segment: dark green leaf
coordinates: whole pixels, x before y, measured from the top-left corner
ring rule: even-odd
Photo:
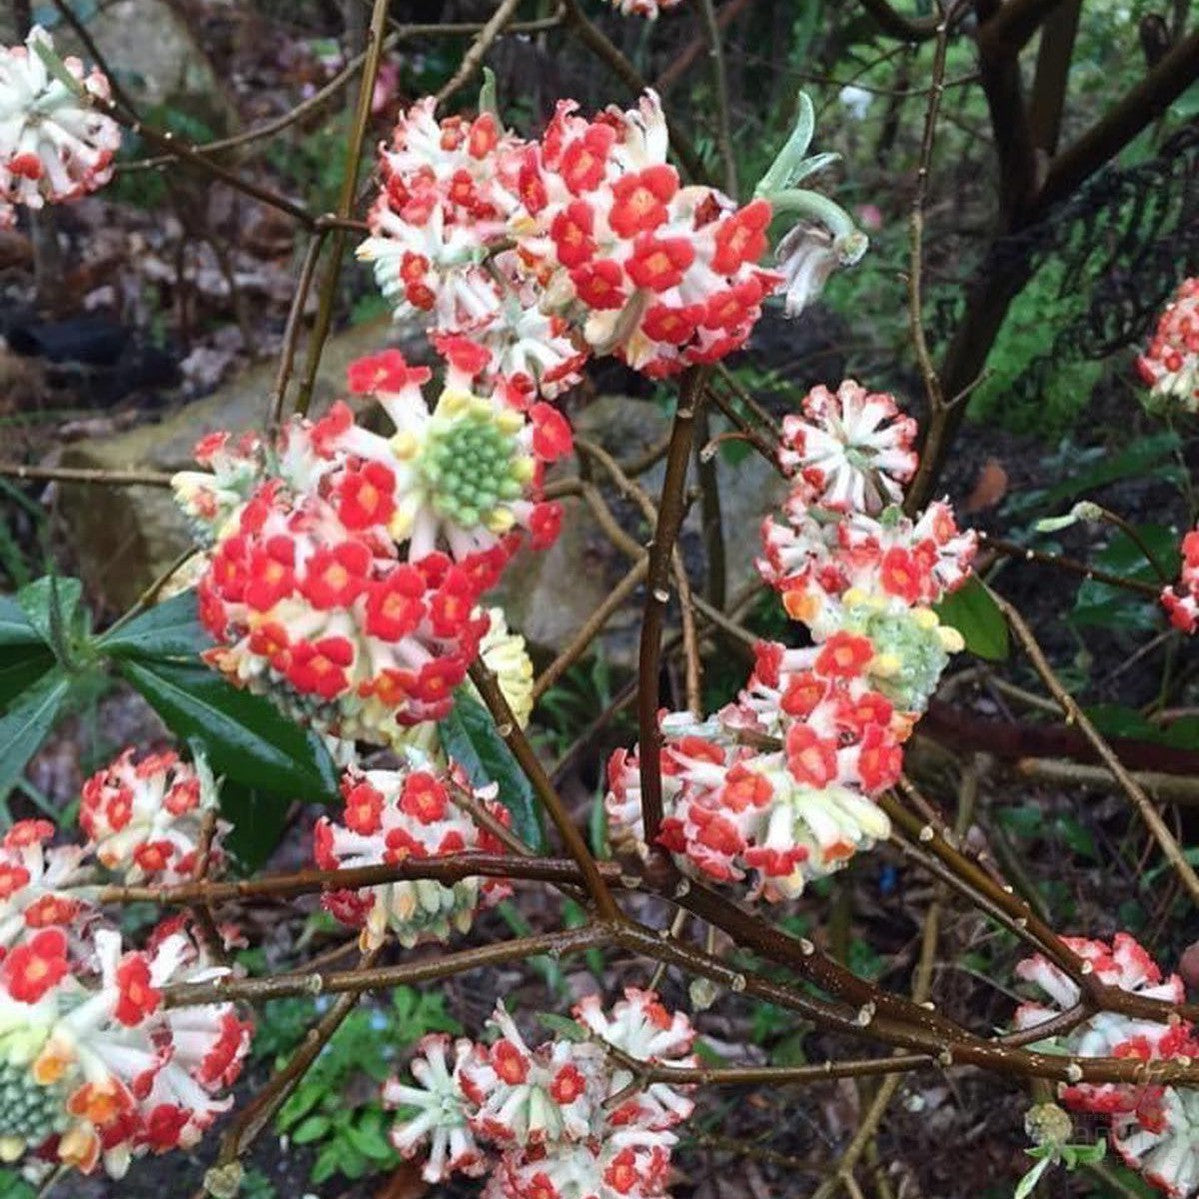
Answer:
[[[0,648],[24,646],[36,646],[45,644],[45,640],[33,626],[21,605],[11,596],[0,596]]]
[[[511,814],[514,831],[535,850],[540,851],[544,843],[538,811],[531,786],[500,736],[488,711],[469,693],[461,690],[456,693],[453,711],[438,727],[445,752],[463,767],[474,786],[479,787],[492,783],[499,784],[498,799]]]
[[[1109,703],[1090,706],[1085,709],[1085,713],[1099,731],[1106,736],[1125,737],[1156,742],[1162,739],[1162,730],[1148,721],[1137,709],[1122,705]]]
[[[107,654],[117,657],[147,658],[194,657],[212,645],[212,641],[198,619],[195,590],[187,590],[149,609],[122,626],[102,636],[97,645]]]
[[[289,797],[252,788],[227,779],[222,785],[220,796],[220,813],[234,825],[224,844],[246,875],[253,874],[265,864],[282,838],[291,804]]]
[[[32,582],[18,592],[15,598],[31,624],[43,641],[51,647],[60,659],[69,658],[72,641],[79,630],[80,607],[82,599],[82,583],[78,579],[53,576],[45,576]]]
[[[50,650],[39,641],[35,644],[17,648],[5,649],[0,657],[0,709],[4,708],[29,688],[54,665],[55,660]]]
[[[1172,465],[1167,467],[1163,464],[1179,446],[1179,439],[1174,432],[1164,432],[1133,440],[1128,449],[1114,455],[1104,455],[1096,465],[1048,490],[1043,494],[1042,503],[1045,508],[1054,509],[1086,492],[1125,478],[1177,478],[1181,471]]]
[[[233,687],[218,674],[199,663],[128,659],[118,661],[120,673],[145,697],[177,736],[201,744],[215,773],[250,787],[306,802],[330,802],[338,798],[337,771],[325,745],[316,733],[307,731],[282,715],[267,699]]]
[[[1009,631],[1003,613],[978,579],[970,578],[962,587],[946,596],[936,607],[940,620],[961,634],[969,651],[976,656],[992,661],[1005,660],[1009,653]]]
[[[1131,632],[1152,632],[1162,625],[1161,611],[1155,598],[1140,596],[1127,590],[1094,580],[1086,580],[1079,588],[1070,620],[1078,626],[1116,628]],[[1110,572],[1144,582],[1156,583],[1159,577],[1141,547],[1123,532],[1118,532],[1107,546],[1094,556],[1095,565]],[[1136,530],[1157,564],[1167,577],[1173,578],[1179,571],[1178,534],[1165,525],[1142,525]]]
[[[0,796],[4,796],[20,776],[52,726],[71,685],[71,680],[60,668],[54,668],[22,696],[21,700],[0,722]]]
[[[376,1162],[392,1162],[399,1156],[380,1130],[361,1123],[347,1125],[344,1131],[345,1136],[355,1149],[369,1159]]]
[[[538,1022],[558,1038],[573,1042],[583,1042],[588,1040],[588,1033],[586,1029],[573,1019],[553,1013],[539,1012],[535,1014]]]
[[[313,1115],[301,1122],[291,1135],[291,1140],[297,1144],[306,1144],[321,1138],[329,1131],[330,1121],[327,1117],[320,1115]]]

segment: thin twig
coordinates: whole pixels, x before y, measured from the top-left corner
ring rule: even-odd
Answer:
[[[464,54],[456,72],[436,94],[436,105],[440,106],[464,86],[479,69],[488,50],[494,42],[503,32],[505,27],[519,6],[520,0],[501,0],[492,16],[481,29]]]
[[[170,473],[144,470],[114,470],[95,468],[46,467],[0,461],[0,475],[26,481],[66,482],[106,486],[139,486],[169,488],[173,477]]]
[[[600,917],[605,920],[620,919],[620,914],[596,860],[590,851],[582,834],[575,826],[540,762],[535,751],[520,727],[494,675],[480,659],[470,667],[470,677],[496,723],[497,731],[510,749],[558,831],[566,848],[580,869],[584,884]]]
[[[1181,850],[1177,841],[1148,795],[1126,768],[1054,672],[1030,628],[1013,605],[988,587],[987,591],[1004,614],[1013,632],[1040,677],[1062,708],[1068,723],[1075,723],[1132,802],[1167,860],[1185,887],[1193,902],[1199,903],[1199,877]]]
[[[715,108],[717,136],[724,172],[724,189],[729,196],[735,199],[739,192],[736,158],[732,137],[729,93],[726,69],[722,49],[720,27],[712,0],[696,0],[704,33],[711,70],[716,103]]]
[[[694,416],[703,397],[706,371],[692,367],[683,377],[668,452],[657,525],[650,551],[647,594],[640,641],[638,710],[639,730],[639,762],[645,842],[654,847],[663,815],[661,764],[662,739],[658,721],[662,627],[669,598],[668,581],[674,546],[682,523],[685,503],[684,493],[694,434]]]
[[[347,146],[337,210],[338,218],[348,219],[355,199],[358,172],[367,128],[370,120],[372,99],[383,51],[384,31],[387,20],[388,0],[374,0],[365,51],[366,57],[360,83],[354,122]],[[345,232],[339,227],[332,232],[330,259],[320,292],[317,315],[309,341],[305,374],[294,410],[300,415],[306,415],[310,404],[324,346],[330,331],[345,244]]]

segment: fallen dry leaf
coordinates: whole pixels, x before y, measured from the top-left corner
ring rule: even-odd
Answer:
[[[997,458],[990,458],[983,464],[974,486],[962,509],[967,513],[975,513],[994,506],[1000,502],[1006,493],[1009,481],[1007,472]]]

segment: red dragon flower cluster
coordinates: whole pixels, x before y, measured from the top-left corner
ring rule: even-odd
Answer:
[[[755,669],[736,701],[702,723],[684,712],[661,718],[664,818],[657,840],[688,867],[720,882],[751,880],[751,894],[773,902],[797,896],[809,880],[829,874],[890,833],[889,821],[874,799],[900,777],[903,746],[960,638],[940,624],[930,605],[966,578],[975,546],[973,535],[958,533],[948,504],[934,504],[915,522],[894,504],[916,467],[912,423],[888,395],[872,395],[848,381],[835,392],[818,387],[784,424],[779,460],[794,481],[782,522],[769,517],[763,526],[762,576],[781,592],[787,613],[807,626],[813,644],[798,649],[768,642],[757,646]],[[609,761],[608,816],[617,835],[645,853],[638,755],[619,749]]]
[[[1186,634],[1193,634],[1199,625],[1199,528],[1186,534],[1181,543],[1181,566],[1179,582],[1172,587],[1164,588],[1160,598],[1172,625]]]
[[[23,45],[0,47],[0,229],[13,224],[16,204],[35,208],[73,200],[104,185],[112,176],[112,161],[120,143],[120,130],[115,121],[93,105],[92,100],[106,101],[110,94],[109,80],[96,68],[87,73],[78,57],[57,58],[47,31],[34,26]]]
[[[398,740],[401,725],[444,718],[489,625],[477,601],[495,582],[523,535],[538,549],[552,543],[560,525],[560,508],[539,498],[544,467],[571,451],[571,429],[558,412],[542,402],[513,407],[504,394],[477,394],[465,388],[486,359],[450,359],[449,384],[431,411],[421,393],[430,372],[411,366],[394,350],[352,364],[351,390],[376,396],[395,428],[389,437],[367,431],[341,401],[320,421],[293,420],[271,444],[217,434],[201,443],[196,456],[209,472],[183,472],[174,480],[181,504],[214,541],[198,593],[201,617],[218,644],[206,658],[239,685],[270,694],[296,717],[334,735],[386,744]]]
[[[249,1048],[250,1028],[231,1003],[166,1008],[162,989],[170,984],[212,981],[228,971],[209,962],[180,919],[165,923],[152,933],[144,950],[128,949],[100,906],[98,865],[132,880],[176,881],[197,849],[197,816],[216,801],[206,770],[193,770],[166,753],[135,762],[129,750],[87,783],[80,822],[88,839],[82,844],[53,846],[54,826],[47,821],[18,821],[0,840],[0,1147],[0,1160],[36,1159],[91,1171],[100,1165],[119,1178],[135,1156],[192,1147],[232,1101],[226,1093],[239,1074]],[[219,848],[209,862],[220,864]]]
[[[902,485],[915,473],[914,426],[887,394],[870,394],[849,380],[834,393],[819,387],[805,399],[802,412],[786,419],[779,460],[795,481],[781,518],[768,517],[763,526],[764,555],[758,566],[765,580],[780,593],[789,616],[808,626],[814,642],[857,646],[871,682],[903,712],[920,715],[952,652],[962,648],[959,635],[941,625],[931,606],[966,580],[976,548],[976,535],[959,531],[949,504],[935,501],[914,521],[897,505]]]
[[[1062,1088],[1060,1099],[1064,1106],[1075,1111],[1102,1114],[1110,1119],[1112,1142],[1129,1166],[1140,1171],[1150,1183],[1174,1199],[1186,1199],[1199,1193],[1199,1089],[1149,1084],[1079,1083]],[[1159,1023],[1103,1011],[1064,1035],[1047,1040],[1040,1048],[1079,1057],[1124,1057],[1150,1062],[1182,1057],[1199,1058],[1199,1044],[1193,1024],[1181,1020]],[[1135,994],[1179,1005],[1186,998],[1182,981],[1176,973],[1166,977],[1147,952],[1131,935],[1118,932],[1111,943],[1081,938],[1062,938],[1101,982]],[[1017,1010],[1014,1023],[1020,1031],[1034,1028],[1080,1002],[1079,987],[1057,966],[1041,955],[1019,962],[1015,973],[1043,993],[1045,1000],[1024,1002]]]
[[[432,1184],[455,1174],[490,1175],[486,1194],[499,1199],[650,1199],[664,1194],[675,1138],[672,1129],[689,1115],[694,1103],[678,1088],[662,1083],[639,1085],[635,1075],[608,1052],[605,1043],[636,1061],[684,1066],[694,1064],[689,1052],[695,1035],[685,1014],[668,1012],[651,992],[629,989],[608,1015],[594,995],[575,1007],[579,1035],[551,1040],[531,1049],[501,1003],[488,1025],[495,1038],[488,1044],[439,1036],[426,1037],[410,1067],[414,1085],[393,1079],[384,1085],[384,1102],[401,1110],[391,1141],[404,1156],[427,1153],[421,1175]]]
[[[1150,388],[1150,403],[1153,408],[1179,409],[1192,414],[1199,412],[1199,277],[1185,279],[1163,312],[1147,350],[1136,361],[1141,380]]]
[[[500,853],[504,846],[479,827],[453,800],[454,789],[471,794],[469,782],[454,765],[444,772],[423,761],[397,770],[348,770],[341,783],[345,806],[341,825],[323,817],[314,828],[314,852],[317,865],[324,870],[350,869],[469,852]],[[400,880],[358,891],[327,892],[323,904],[342,922],[362,929],[363,949],[378,947],[390,929],[402,945],[409,948],[423,940],[448,940],[453,932],[468,932],[476,911],[508,897],[512,888],[504,881],[468,877],[449,884],[430,879]],[[498,788],[493,784],[474,795],[480,806],[503,824],[508,824],[508,811],[495,798]]]
[[[84,783],[78,823],[88,839],[87,849],[106,868],[120,874],[132,886],[147,882],[169,885],[189,880],[196,866],[204,820],[216,811],[216,788],[202,763],[198,769],[184,762],[171,750],[134,761],[134,749],[130,749]],[[207,845],[208,862],[218,868],[223,858],[220,842],[230,826],[218,819]]]
[[[667,376],[691,364],[715,362],[743,344],[761,312],[761,302],[788,278],[760,267],[774,208],[765,194],[741,206],[709,186],[685,186],[667,160],[668,130],[657,95],[650,90],[633,110],[606,109],[590,120],[578,114],[575,102],[563,101],[541,137],[529,142],[503,130],[488,111],[469,123],[455,116],[436,122],[432,100],[422,100],[403,116],[380,160],[384,184],[369,218],[371,233],[358,252],[375,266],[377,281],[401,318],[420,314],[435,334],[466,337],[494,351],[500,371],[549,397],[577,381],[586,357],[614,353],[648,376]],[[803,211],[817,210],[840,229],[849,219],[826,198],[791,190]],[[775,175],[782,186],[792,179],[806,136]],[[652,15],[659,5],[638,1],[625,7]]]

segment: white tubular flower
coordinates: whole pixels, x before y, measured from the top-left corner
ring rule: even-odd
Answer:
[[[344,825],[322,818],[314,828],[314,855],[320,869],[333,870],[400,862],[410,858],[429,858],[468,851],[501,852],[504,847],[480,829],[452,800],[448,775],[411,763],[398,771],[349,769],[343,778]],[[361,928],[365,948],[379,946],[389,928],[406,948],[425,940],[444,940],[470,929],[476,911],[505,897],[510,890],[502,880],[468,877],[447,885],[433,879],[400,880],[359,891],[336,891],[325,895],[325,905],[341,922]],[[492,793],[479,792],[480,803],[503,822],[508,812],[495,800]],[[464,778],[456,779],[457,785],[468,786]]]
[[[1128,1166],[1140,1171],[1151,1184],[1173,1199],[1187,1199],[1199,1193],[1199,1089],[1165,1087],[1151,1112],[1117,1116],[1113,1122],[1113,1142]]]
[[[1185,279],[1163,312],[1145,354],[1138,358],[1137,367],[1142,380],[1151,389],[1148,407],[1154,410],[1176,408],[1191,414],[1199,412],[1199,277]]]
[[[86,74],[79,58],[58,59],[51,38],[40,26],[32,28],[23,46],[0,48],[0,201],[40,208],[43,204],[70,201],[102,186],[112,177],[112,161],[122,136],[116,121],[92,105],[91,99],[106,101],[110,94],[109,82],[97,68]]]
[[[87,848],[106,868],[120,873],[128,884],[137,885],[149,880],[168,885],[188,880],[195,868],[202,827],[207,814],[216,810],[218,799],[216,784],[204,762],[192,768],[171,751],[134,760],[135,749],[130,748],[84,783],[79,816],[80,826],[88,838]],[[211,862],[219,866],[224,856],[219,842],[231,827],[227,822],[218,820],[208,847]]]
[[[465,1038],[452,1043],[447,1035],[436,1034],[424,1037],[409,1068],[417,1085],[408,1085],[393,1077],[383,1085],[382,1098],[386,1107],[401,1110],[401,1116],[390,1133],[391,1143],[404,1158],[412,1158],[428,1144],[428,1155],[422,1167],[421,1176],[429,1183],[443,1182],[456,1171],[478,1176],[486,1167],[486,1159],[475,1138],[468,1121],[468,1103],[461,1081],[462,1068],[475,1054],[475,1045]]]
[[[918,459],[913,447],[917,431],[916,421],[901,414],[893,395],[869,392],[853,380],[844,380],[834,393],[824,386],[815,387],[803,400],[802,413],[785,416],[778,459],[807,503],[839,511],[865,512],[876,516],[887,504],[902,500],[902,485],[914,475]]]
[[[46,820],[24,820],[13,824],[0,841],[0,950],[7,948],[29,931],[55,926],[68,926],[94,910],[77,886],[82,880],[83,848],[78,846],[51,847],[49,843],[54,834],[54,826]]]

